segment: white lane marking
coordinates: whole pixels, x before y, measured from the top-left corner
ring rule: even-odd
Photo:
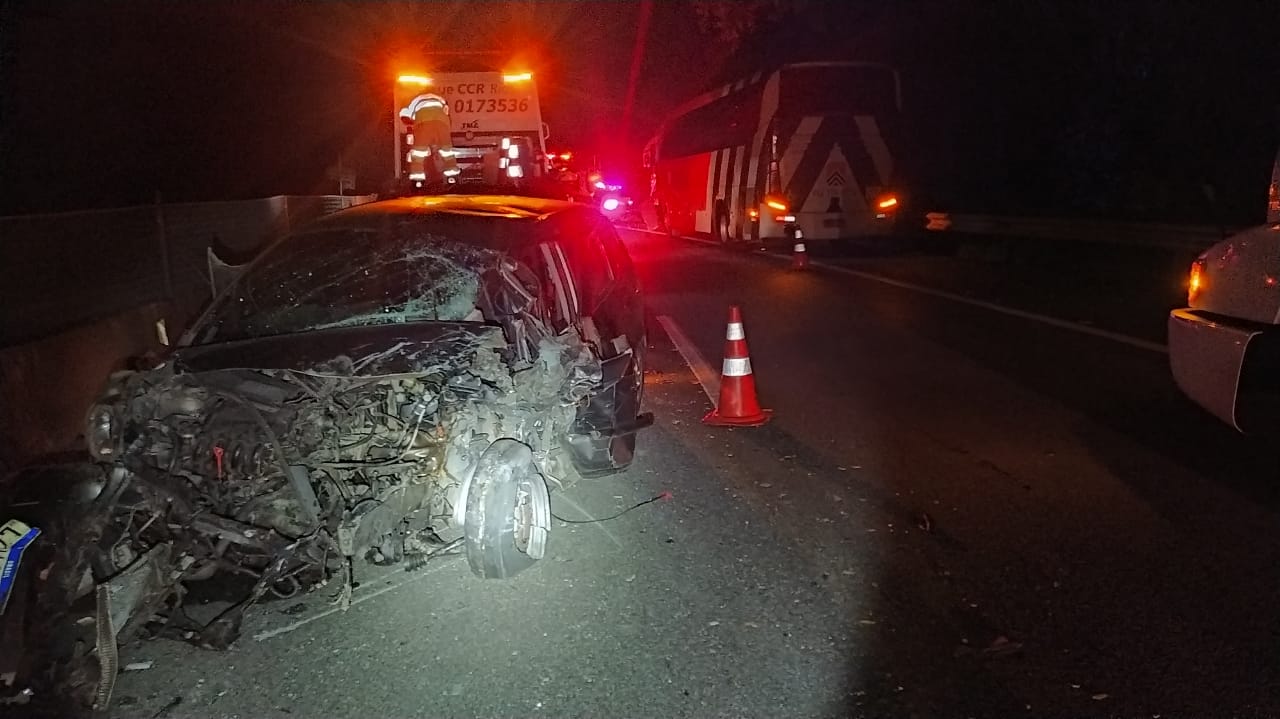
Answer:
[[[680,239],[692,242],[713,246],[719,246],[719,243],[707,239],[690,236],[680,236],[672,235],[667,232],[652,230],[646,228],[626,227],[621,227],[617,229],[628,231],[675,239]]]
[[[399,582],[381,587],[374,591],[352,599],[348,609],[375,597],[394,590],[417,582],[445,568],[446,564],[440,560],[438,564],[424,568],[414,573],[406,573],[402,570],[395,571],[407,574],[406,578]],[[306,625],[345,610],[340,605],[331,607],[317,614],[303,618],[281,627],[260,632],[254,635],[255,641],[262,641],[295,631]]]
[[[660,315],[656,319],[663,328],[680,354],[693,372],[709,399],[713,407],[718,405],[718,397],[720,380],[713,370],[690,339],[684,333],[674,319],[665,315]]]
[[[902,288],[1011,316],[1116,342],[1140,349],[1158,353],[1168,353],[1166,345],[1126,335],[1036,313],[1004,306],[991,302],[976,299],[941,290],[925,287],[868,272],[822,263],[809,263],[832,271]]]
[[[868,272],[811,260],[810,266],[885,284],[1027,320],[1112,341],[1139,349],[1164,354],[1168,352],[1167,345],[1044,315],[919,285]],[[789,262],[792,258],[759,251],[752,256],[765,256],[779,262]],[[694,237],[679,236],[679,239],[716,246],[716,243]],[[665,233],[635,229],[633,231],[665,236]]]

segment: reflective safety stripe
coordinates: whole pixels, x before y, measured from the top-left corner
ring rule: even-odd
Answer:
[[[741,340],[745,339],[744,329],[742,323],[731,322],[727,324],[726,340]]]
[[[738,377],[750,375],[752,374],[751,366],[749,358],[726,358],[723,360],[722,375],[728,377]]]
[[[797,253],[801,253],[806,252],[805,244],[801,243],[797,243],[794,247],[793,251]]]

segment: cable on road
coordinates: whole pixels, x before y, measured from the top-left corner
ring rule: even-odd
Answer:
[[[601,518],[580,520],[566,519],[559,516],[552,512],[551,515],[556,520],[570,524],[586,524],[602,522],[616,519],[634,510],[651,503],[658,501],[666,501],[672,499],[673,495],[670,491],[665,491],[660,494],[648,499],[644,500],[613,515]]]
[[[465,543],[465,537],[460,537],[454,540],[436,548],[431,551],[419,555],[411,559],[406,565],[404,569],[405,572],[413,572],[421,569],[427,565],[432,558],[443,556],[460,556],[463,552],[455,551]]]

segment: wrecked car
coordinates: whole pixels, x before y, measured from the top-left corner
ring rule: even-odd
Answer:
[[[347,602],[362,563],[419,565],[444,552],[464,553],[473,574],[483,578],[510,578],[544,557],[551,528],[549,493],[574,476],[601,476],[627,468],[634,456],[637,432],[653,420],[641,412],[645,342],[642,295],[625,248],[606,218],[578,204],[514,197],[440,195],[373,203],[330,215],[272,245],[241,270],[153,370],[119,373],[87,417],[86,440],[98,473],[76,476],[77,521],[60,529],[58,551],[29,561],[40,573],[35,596],[88,605],[94,635],[65,650],[94,669],[60,675],[87,704],[109,703],[118,644],[138,635],[171,633],[208,648],[225,648],[236,638],[245,609],[266,597],[289,598],[324,584]],[[209,622],[197,623],[181,610],[190,587],[217,577],[237,577],[245,588],[238,602]],[[15,507],[9,512],[28,529],[46,520]]]

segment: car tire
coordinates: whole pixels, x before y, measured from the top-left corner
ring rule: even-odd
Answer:
[[[537,468],[530,447],[514,439],[506,438],[495,441],[481,456],[467,491],[464,528],[466,554],[471,570],[476,576],[487,579],[507,579],[528,568],[544,555],[547,537],[550,531],[550,502],[546,482]]]

